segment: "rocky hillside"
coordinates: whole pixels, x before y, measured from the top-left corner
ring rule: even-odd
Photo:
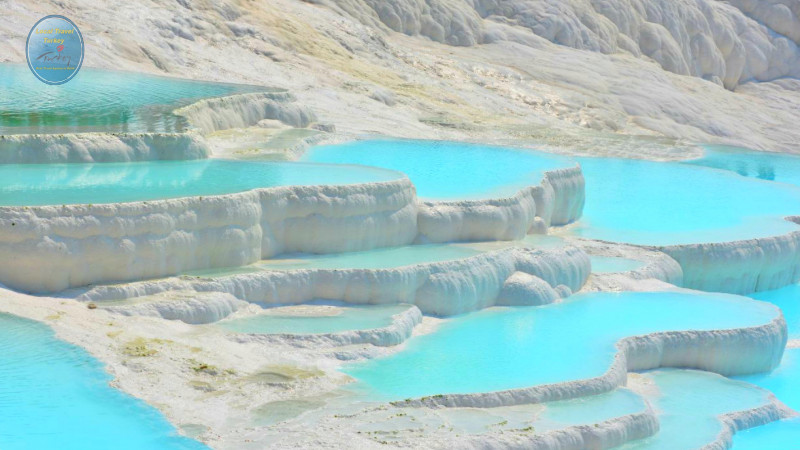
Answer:
[[[324,121],[334,123],[339,131],[417,137],[434,137],[534,144],[586,152],[675,157],[674,143],[722,142],[780,151],[800,152],[800,80],[800,0],[387,0],[196,0],[144,0],[99,3],[93,0],[1,0],[0,61],[23,62],[26,33],[39,17],[56,12],[70,17],[80,26],[87,43],[86,66],[141,71],[186,77],[265,84],[289,88]]]

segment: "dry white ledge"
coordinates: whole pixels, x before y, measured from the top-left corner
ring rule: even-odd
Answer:
[[[515,248],[493,251],[462,259],[418,264],[388,269],[310,269],[283,271],[270,271],[233,275],[209,279],[185,277],[116,285],[105,285],[65,292],[64,296],[72,296],[81,301],[96,301],[121,300],[171,291],[219,292],[231,294],[239,299],[259,304],[302,304],[317,299],[337,300],[354,304],[379,304],[402,303],[415,304],[426,315],[448,316],[481,309],[495,305],[518,304],[521,293],[525,296],[525,304],[534,305],[549,303],[579,290],[587,280],[591,271],[588,255],[573,246],[554,250],[543,250]]]
[[[616,343],[617,353],[611,366],[603,375],[595,378],[487,393],[461,394],[446,394],[394,402],[395,406],[462,407],[493,407],[546,402],[574,398],[607,392],[625,384],[628,372],[652,369],[663,367],[690,368],[713,372],[726,376],[770,371],[779,365],[787,339],[786,323],[782,314],[767,324],[760,326],[725,330],[660,332],[625,338]]]

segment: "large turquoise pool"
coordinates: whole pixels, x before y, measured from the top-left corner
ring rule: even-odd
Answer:
[[[724,329],[753,326],[766,323],[775,318],[779,312],[774,306],[742,297],[719,294],[694,294],[679,292],[642,293],[580,293],[563,302],[541,307],[493,308],[445,321],[435,333],[412,338],[404,351],[390,356],[348,366],[343,371],[360,381],[355,388],[372,397],[394,400],[440,394],[486,392],[598,377],[610,367],[616,351],[615,343],[625,337],[661,331]]]
[[[780,366],[768,373],[755,374],[746,376],[735,377],[738,379],[759,386],[772,392],[777,398],[796,411],[800,411],[800,348],[786,348]]]
[[[50,448],[83,450],[102,449],[200,449],[206,447],[195,441],[181,437],[162,415],[153,408],[109,386],[110,376],[104,372],[102,365],[83,350],[55,338],[52,331],[44,324],[0,313],[0,342],[4,343],[0,356],[0,449],[43,449]]]
[[[539,184],[544,171],[557,168],[570,167],[574,165],[569,159],[556,155],[528,150],[450,142],[436,141],[368,140],[336,145],[317,146],[309,150],[302,158],[306,161],[346,164],[359,164],[396,170],[407,174],[417,188],[418,196],[424,199],[445,200],[493,198],[514,195],[523,187]]]
[[[172,114],[173,110],[203,98],[225,96],[240,93],[269,90],[259,87],[194,81],[132,73],[83,68],[68,84],[50,86],[40,82],[30,71],[26,65],[0,64],[0,134],[89,132],[94,131],[117,132],[170,132],[183,131],[187,125],[183,119]]]
[[[386,181],[401,178],[401,174],[383,169],[344,165],[336,166],[302,163],[211,160],[155,161],[124,163],[69,164],[0,164],[0,206],[20,206],[111,203],[182,197],[225,194],[245,191],[257,188],[292,185],[347,184]]]
[[[790,185],[743,177],[731,172],[679,163],[607,158],[581,158],[580,162],[586,179],[586,204],[581,220],[570,229],[572,234],[588,238],[647,245],[666,245],[711,242],[721,242],[777,235],[800,229],[796,224],[783,220],[787,216],[800,214],[800,189]]]

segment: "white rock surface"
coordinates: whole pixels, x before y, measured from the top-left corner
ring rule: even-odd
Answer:
[[[115,204],[0,208],[0,259],[16,262],[0,266],[0,282],[12,288],[32,292],[53,292],[97,282],[120,281],[159,277],[194,269],[241,266],[284,252],[330,253],[408,244],[416,237],[417,212],[415,190],[406,177],[396,181],[338,186],[293,186],[261,189],[235,194]]]
[[[169,320],[178,320],[190,324],[204,324],[216,322],[243,308],[247,308],[250,304],[236,298],[230,294],[210,292],[206,293],[172,291],[145,297],[137,298],[123,304],[99,305],[104,309],[121,315],[130,316],[136,315],[141,316],[157,317]]]
[[[210,152],[208,146],[202,137],[194,133],[177,134],[155,133],[130,134],[92,133],[79,134],[33,135],[0,135],[0,164],[88,163],[143,161],[148,160],[187,160],[208,158]]]

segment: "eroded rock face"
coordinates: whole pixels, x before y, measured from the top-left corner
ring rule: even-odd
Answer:
[[[534,46],[543,38],[559,45],[605,53],[627,52],[638,57],[652,59],[670,72],[701,77],[733,89],[740,83],[751,80],[763,81],[800,74],[800,2],[793,0],[771,0],[764,2],[741,0],[725,3],[712,0],[651,1],[635,0],[470,0],[334,0],[339,7],[366,24],[383,26],[404,34],[425,36],[435,41],[452,45],[469,46],[503,40]]]

